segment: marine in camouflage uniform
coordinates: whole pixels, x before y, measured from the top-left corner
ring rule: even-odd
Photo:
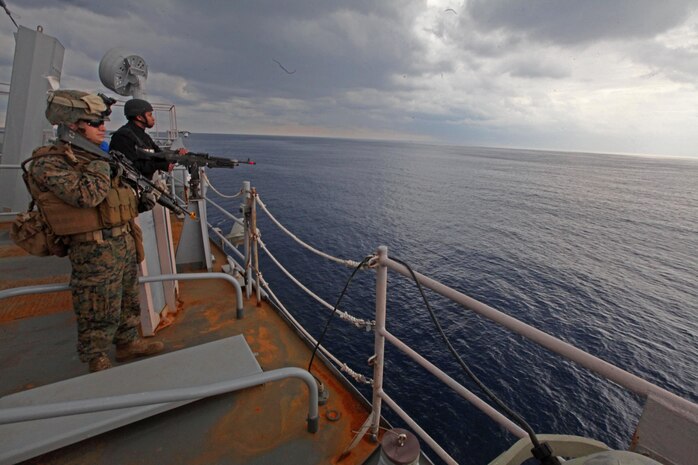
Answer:
[[[59,142],[55,145],[42,147],[34,151],[28,184],[33,197],[54,233],[64,238],[68,245],[72,270],[70,283],[74,309],[77,318],[78,340],[77,348],[80,360],[89,363],[90,372],[110,368],[111,364],[107,354],[112,343],[117,345],[116,359],[121,361],[158,352],[164,347],[161,342],[146,342],[138,336],[139,310],[136,245],[131,231],[137,211],[137,201],[133,190],[123,184],[108,162],[91,153],[66,143]],[[104,138],[104,120],[109,113],[108,100],[103,105],[90,94],[77,91],[56,91],[50,95],[46,114],[51,124],[64,124],[96,145]]]
[[[117,237],[106,238],[99,241],[69,242],[69,253],[72,269],[70,282],[74,309],[77,317],[78,331],[78,351],[81,361],[87,362],[108,352],[111,344],[126,344],[137,339],[140,309],[138,297],[137,266],[134,241],[131,234],[122,234]],[[76,171],[66,158],[60,155],[49,155],[32,162],[31,175],[38,185],[49,190],[66,203],[81,208],[93,208],[103,202],[111,186],[110,166],[106,161],[98,160],[94,155],[73,148],[72,152],[78,157],[93,158],[83,172]],[[63,149],[59,144],[56,149]]]

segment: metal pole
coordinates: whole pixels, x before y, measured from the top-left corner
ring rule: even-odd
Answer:
[[[559,339],[510,316],[415,271],[416,277],[422,285],[514,332],[519,334],[543,347],[595,372],[603,377],[644,397],[654,393],[666,399],[670,399],[673,403],[681,408],[698,414],[698,405],[671,392],[609,363]],[[405,266],[394,261],[386,259],[385,263],[391,269],[411,279],[412,276]]]
[[[250,249],[250,235],[249,218],[248,214],[249,210],[250,190],[250,181],[243,181],[243,202],[241,206],[242,211],[242,215],[244,219],[244,252],[245,260],[244,258],[246,296],[249,299],[251,295],[251,282]]]
[[[378,257],[378,266],[376,270],[376,313],[375,318],[376,324],[374,334],[374,379],[372,400],[373,416],[373,420],[371,426],[371,431],[372,439],[377,441],[380,423],[382,399],[380,395],[382,391],[384,360],[384,354],[385,338],[383,334],[385,330],[387,307],[387,270],[388,250],[386,246],[380,246],[377,251]]]
[[[139,284],[154,282],[171,281],[201,280],[206,279],[221,279],[227,281],[235,288],[236,296],[236,317],[239,319],[243,318],[244,312],[242,293],[240,285],[233,277],[225,273],[217,272],[211,273],[190,273],[163,275],[154,275],[142,276],[138,278]],[[50,284],[31,286],[27,286],[0,290],[0,299],[32,294],[37,294],[66,291],[71,289],[69,284],[60,284]]]
[[[258,245],[258,236],[256,220],[256,203],[257,195],[256,188],[251,188],[251,226],[253,242],[254,272],[255,280],[258,284],[256,287],[256,297],[257,307],[261,307],[261,286],[259,286],[260,281],[261,283],[259,268]]]
[[[438,379],[476,407],[510,432],[518,438],[527,437],[527,433],[521,428],[498,411],[485,402],[445,373],[388,331],[384,329],[383,333],[387,341],[396,347]]]

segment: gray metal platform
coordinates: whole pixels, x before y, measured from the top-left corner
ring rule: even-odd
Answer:
[[[85,399],[158,390],[199,386],[261,373],[261,369],[243,336],[237,335],[209,343],[169,353],[95,373],[74,378],[0,398],[0,409],[56,402]],[[15,463],[189,403],[185,401],[83,414],[4,425],[0,425],[0,465]]]

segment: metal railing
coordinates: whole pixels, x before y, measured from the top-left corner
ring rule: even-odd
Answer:
[[[236,295],[236,319],[242,319],[244,315],[244,310],[241,285],[233,277],[225,273],[208,273],[204,274],[198,273],[181,273],[183,274],[155,275],[142,276],[138,278],[139,284],[151,283],[152,282],[197,280],[212,279],[222,279],[232,284],[235,289]],[[48,293],[66,291],[70,290],[70,286],[67,284],[52,284],[28,286],[0,290],[0,299],[24,295]]]
[[[367,433],[377,436],[380,425],[382,404],[384,403],[398,415],[442,460],[450,465],[457,465],[456,461],[393,400],[383,388],[385,343],[391,344],[417,363],[460,396],[475,406],[498,424],[518,438],[526,438],[527,434],[522,428],[441,370],[386,329],[386,306],[388,269],[411,279],[412,275],[404,265],[388,258],[387,247],[380,247],[377,253],[376,284],[376,311],[375,318],[372,411],[357,435],[357,439]],[[515,333],[569,360],[578,364],[643,397],[659,396],[676,407],[698,417],[698,405],[687,400],[527,324],[421,274],[414,274],[421,285]],[[255,210],[257,198],[256,192],[246,181],[242,190],[243,219],[236,218],[219,205],[204,196],[207,203],[213,205],[231,220],[244,224],[244,253],[239,252],[220,232],[213,228],[216,233],[242,260],[244,265],[236,264],[236,268],[245,276],[248,290],[252,282],[258,290],[265,284],[261,277],[258,258],[254,252],[259,239],[256,234]],[[327,254],[310,247],[306,247],[326,259]],[[254,268],[255,277],[251,276]],[[334,358],[333,363],[340,363]],[[303,242],[296,238],[296,242]]]
[[[519,438],[526,438],[526,432],[512,421],[480,399],[393,335],[386,328],[387,304],[386,306],[388,269],[411,279],[413,274],[403,265],[388,258],[388,247],[381,246],[378,250],[378,266],[376,270],[376,312],[374,380],[373,393],[373,410],[367,421],[372,434],[378,434],[382,403],[383,401],[404,420],[429,446],[440,458],[450,465],[457,465],[456,461],[423,430],[383,389],[383,368],[385,342],[389,342],[445,384],[486,414],[496,422]],[[415,272],[415,276],[421,285],[462,306],[481,315],[498,324],[560,355],[645,398],[651,395],[659,396],[676,408],[685,411],[698,418],[698,405],[689,401],[565,342],[423,275]]]
[[[160,390],[88,399],[0,409],[0,424],[7,424],[25,421],[59,417],[63,416],[157,404],[168,402],[175,402],[200,399],[264,384],[268,382],[291,378],[298,378],[306,384],[309,393],[307,425],[308,432],[317,433],[319,424],[318,401],[318,388],[314,377],[308,371],[294,367],[285,367],[231,380],[200,386]]]

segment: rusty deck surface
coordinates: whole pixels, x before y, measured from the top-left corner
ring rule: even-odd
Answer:
[[[36,464],[132,464],[341,464],[352,465],[375,461],[375,444],[364,438],[349,455],[339,458],[370,413],[359,396],[346,389],[344,383],[316,358],[313,374],[321,379],[330,392],[328,403],[320,407],[319,433],[313,434],[306,431],[307,395],[305,386],[297,380],[289,379],[199,401],[169,412],[135,423],[27,461]],[[155,339],[164,342],[168,352],[239,334],[244,336],[263,370],[292,366],[306,368],[311,351],[270,305],[264,302],[258,307],[253,299],[245,302],[245,319],[235,320],[234,293],[231,285],[220,280],[180,281],[180,308],[172,324],[157,332]],[[69,292],[0,299],[0,396],[84,374],[87,366],[78,361],[75,350],[76,330]],[[8,224],[0,224],[0,289],[44,283],[68,283],[70,268],[66,259],[27,257],[13,245],[7,236]],[[221,252],[213,246],[217,264],[226,263]],[[173,225],[176,240],[180,229],[175,221]]]

